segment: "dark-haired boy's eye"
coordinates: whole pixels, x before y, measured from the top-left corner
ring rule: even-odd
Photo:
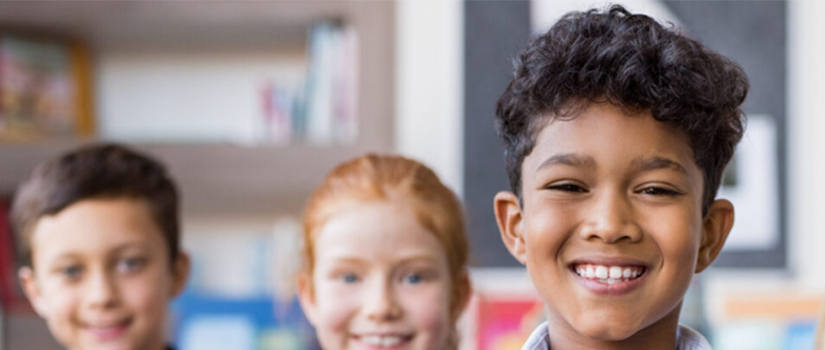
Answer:
[[[551,190],[561,191],[565,192],[582,193],[586,193],[587,189],[578,185],[571,183],[564,183],[560,184],[556,184],[546,187]]]
[[[654,186],[646,187],[640,190],[640,193],[648,195],[661,196],[674,196],[681,195],[682,193],[674,190],[662,187]]]

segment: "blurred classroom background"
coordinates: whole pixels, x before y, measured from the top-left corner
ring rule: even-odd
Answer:
[[[527,276],[501,245],[490,206],[494,192],[507,188],[500,145],[493,128],[494,103],[511,76],[512,59],[532,35],[545,30],[566,11],[606,6],[606,2],[561,0],[505,1],[167,1],[0,1],[0,298],[0,349],[57,349],[56,344],[22,297],[16,284],[7,214],[9,198],[36,163],[83,143],[101,140],[123,142],[158,157],[168,165],[182,192],[184,248],[193,256],[194,269],[185,293],[174,302],[169,332],[179,349],[316,349],[313,334],[294,298],[294,273],[299,265],[300,215],[306,197],[334,164],[366,152],[395,152],[427,162],[466,203],[470,231],[475,295],[461,322],[463,349],[517,350],[543,313]],[[698,275],[685,300],[681,320],[705,333],[718,350],[809,349],[825,295],[825,164],[822,153],[825,148],[825,25],[818,18],[825,8],[822,1],[613,1],[673,25],[741,64],[751,79],[752,89],[744,108],[750,119],[747,133],[727,174],[721,194],[735,202],[738,217],[729,244],[713,268]]]

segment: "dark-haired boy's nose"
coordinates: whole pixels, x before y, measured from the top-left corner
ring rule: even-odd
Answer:
[[[632,242],[636,242],[640,240],[642,236],[641,230],[635,221],[631,204],[628,197],[620,193],[606,192],[593,198],[591,205],[586,212],[580,232],[581,238],[589,241],[594,240],[599,240],[605,243],[610,244],[618,243],[623,241]]]

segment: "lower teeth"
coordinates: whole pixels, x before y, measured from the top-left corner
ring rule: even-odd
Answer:
[[[599,281],[602,283],[610,284],[614,284],[616,283],[629,281],[629,278],[628,280],[622,279],[600,279]]]

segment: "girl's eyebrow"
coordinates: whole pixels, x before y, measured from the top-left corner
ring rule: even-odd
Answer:
[[[553,155],[542,162],[536,169],[537,172],[543,168],[558,164],[566,165],[576,167],[581,167],[596,168],[596,161],[590,156],[573,153],[562,153]]]
[[[420,262],[435,263],[439,262],[437,258],[431,254],[425,253],[417,254],[403,257],[399,260],[395,260],[393,263],[399,265]],[[358,257],[348,256],[334,256],[329,260],[334,264],[366,265],[370,265],[370,262],[364,259]]]
[[[422,262],[435,263],[439,260],[431,254],[422,253],[422,254],[413,255],[411,256],[405,257],[398,261],[399,263],[404,264],[418,262]]]
[[[367,262],[363,259],[357,257],[347,256],[334,256],[330,259],[333,263],[340,264],[349,264],[353,265],[366,264]]]

